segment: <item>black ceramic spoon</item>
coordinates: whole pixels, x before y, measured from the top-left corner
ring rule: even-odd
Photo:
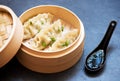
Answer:
[[[105,35],[101,42],[96,49],[91,52],[87,57],[85,63],[85,69],[88,71],[92,72],[96,72],[102,69],[105,63],[106,57],[106,53],[107,47],[109,43],[110,39],[115,28],[117,23],[116,21],[111,21],[109,25],[108,30],[107,30]]]

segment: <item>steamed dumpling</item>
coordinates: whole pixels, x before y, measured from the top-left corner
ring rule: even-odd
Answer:
[[[5,12],[2,12],[1,10],[0,15],[0,47],[2,47],[7,40],[8,38],[11,34],[13,21],[11,15],[9,13]]]
[[[40,31],[33,39],[34,39],[33,42],[34,42],[33,45],[34,48],[41,49],[41,50],[45,48],[49,45],[51,45],[54,41],[55,43],[54,39],[55,41],[58,36],[59,34],[60,36],[61,32],[62,24],[60,20],[58,20],[56,21],[51,25],[49,26],[51,27],[48,27]],[[44,45],[43,46],[43,44],[44,44]]]
[[[5,12],[0,12],[0,24],[3,24],[8,25],[13,24],[13,21],[9,13]]]
[[[78,29],[76,29],[64,21],[60,19],[56,18],[53,17],[55,16],[49,13],[42,13],[44,14],[39,14],[36,16],[30,19],[24,23],[24,43],[30,47],[36,50],[50,51],[54,51],[59,50],[63,48],[67,47],[76,40],[76,39],[78,35]]]
[[[41,50],[47,47],[51,40],[50,41],[50,37],[49,39],[46,35],[42,34],[39,34],[39,36],[37,35],[34,39],[32,43],[33,48],[40,50]]]
[[[37,34],[40,30],[49,26],[52,21],[53,15],[52,15],[48,13],[43,13],[45,14],[39,14],[36,16],[30,19],[24,23],[24,39],[28,39],[31,38]]]
[[[54,51],[52,50],[58,50],[66,47],[72,43],[74,42],[78,35],[78,30],[74,29],[75,30],[72,30],[68,32],[64,35],[64,37],[59,38],[52,46],[50,50]]]

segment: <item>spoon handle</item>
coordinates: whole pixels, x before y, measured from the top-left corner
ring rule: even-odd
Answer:
[[[117,24],[117,22],[115,21],[111,21],[105,35],[104,36],[101,42],[98,47],[102,49],[106,52],[107,47],[108,45],[113,32]]]

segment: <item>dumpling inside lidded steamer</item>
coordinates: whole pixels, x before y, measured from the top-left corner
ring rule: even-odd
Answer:
[[[25,22],[24,21],[23,27],[24,25],[24,38],[23,43],[27,46],[31,48],[40,51],[38,50],[47,51],[55,51],[60,50],[67,47],[73,43],[77,38],[79,33],[77,29],[70,24],[65,21],[61,19],[56,17],[50,13],[41,13],[43,14],[39,14],[29,19]]]
[[[11,34],[13,22],[11,15],[9,13],[2,11],[0,11],[0,48],[5,44]]]

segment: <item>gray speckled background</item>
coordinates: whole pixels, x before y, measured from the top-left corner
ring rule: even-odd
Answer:
[[[24,67],[17,61],[15,57],[6,65],[4,67],[0,68],[0,81],[118,81],[120,80],[119,76],[120,78],[120,22],[118,21],[118,24],[114,32],[111,40],[109,44],[108,51],[108,56],[106,61],[106,65],[104,69],[100,74],[90,75],[86,74],[84,71],[84,64],[86,56],[97,46],[103,37],[108,26],[110,21],[114,19],[116,20],[119,20],[120,14],[120,0],[0,0],[0,4],[2,4],[8,6],[13,9],[13,11],[18,15],[16,16],[20,16],[20,14],[29,8],[34,6],[41,5],[49,4],[52,5],[59,5],[67,8],[73,11],[82,21],[83,22],[86,34],[84,50],[84,52],[80,60],[76,65],[69,69],[63,72],[58,73],[54,74],[44,74],[33,72],[29,70]]]

